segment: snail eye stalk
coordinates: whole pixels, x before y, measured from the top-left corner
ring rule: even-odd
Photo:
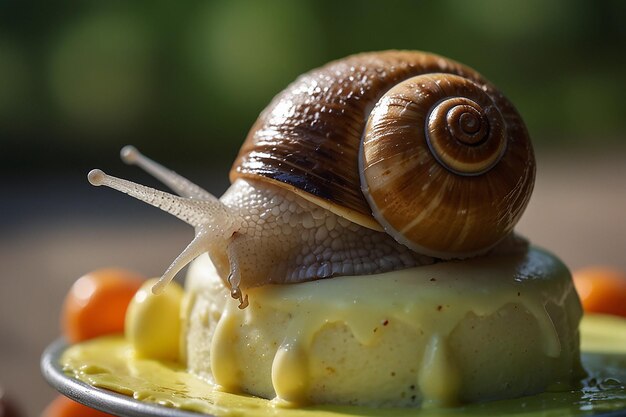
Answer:
[[[121,158],[127,165],[136,165],[159,180],[180,196],[193,198],[202,200],[217,201],[218,199],[209,192],[173,171],[168,169],[160,164],[148,158],[142,154],[134,146],[125,146],[120,153]]]
[[[195,237],[167,269],[153,289],[153,293],[160,293],[181,269],[202,253],[207,252],[210,245],[215,242],[224,241],[232,236],[237,227],[238,217],[222,203],[211,195],[180,176],[156,164],[150,165],[150,161],[146,159],[141,164],[146,165],[149,172],[155,168],[157,172],[166,170],[154,176],[165,174],[167,178],[164,182],[170,182],[175,190],[188,196],[182,197],[164,192],[129,181],[109,175],[96,168],[88,173],[88,181],[95,186],[105,186],[124,193],[169,213],[184,221],[195,228]],[[203,200],[197,197],[204,196]]]

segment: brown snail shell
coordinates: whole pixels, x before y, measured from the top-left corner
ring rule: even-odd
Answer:
[[[535,165],[532,147],[523,121],[510,102],[478,73],[467,67],[437,55],[408,51],[388,51],[356,55],[337,61],[303,75],[277,96],[262,113],[250,132],[231,170],[230,178],[260,178],[293,190],[305,198],[360,225],[379,230],[383,228],[397,240],[418,252],[444,258],[468,256],[486,251],[510,233],[528,203],[534,182]]]

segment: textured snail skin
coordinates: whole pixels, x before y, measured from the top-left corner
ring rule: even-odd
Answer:
[[[399,241],[423,253],[445,258],[464,257],[486,251],[511,232],[528,202],[534,182],[534,155],[524,125],[511,103],[477,72],[461,64],[437,55],[412,51],[386,51],[354,55],[328,64],[301,76],[273,100],[256,121],[243,145],[230,173],[231,182],[237,178],[263,178],[300,193],[303,197],[337,214],[365,227],[381,230],[382,226]],[[412,237],[406,238],[395,228],[396,220],[386,220],[378,211],[394,212],[405,203],[396,203],[394,195],[406,187],[385,182],[386,192],[383,198],[392,205],[386,209],[381,203],[371,207],[361,190],[371,188],[361,183],[359,164],[361,141],[372,108],[383,109],[377,102],[394,86],[412,77],[432,73],[457,74],[481,89],[489,104],[501,110],[495,118],[505,124],[505,144],[495,149],[503,151],[503,155],[496,155],[486,168],[498,168],[494,176],[502,176],[504,181],[485,180],[485,187],[475,187],[483,176],[465,177],[452,187],[452,196],[426,201],[413,208],[411,219],[417,216],[433,217],[434,222],[416,233],[429,236],[428,241],[415,243]],[[377,133],[398,140],[398,144],[379,146],[367,153],[364,167],[368,170],[377,163],[371,161],[372,153],[383,160],[391,157],[396,169],[406,168],[402,159],[410,155],[411,149],[390,153],[396,146],[415,145],[410,131],[419,132],[422,142],[416,145],[421,151],[426,143],[423,120],[433,109],[422,106],[420,125],[400,122],[383,133],[379,132],[393,126],[387,120],[377,127]],[[434,158],[428,148],[418,157],[420,168],[417,172],[407,172],[401,180],[413,182],[417,187],[440,187],[430,174],[442,170],[441,158]],[[462,206],[469,192],[483,188],[497,187],[499,191],[479,192],[471,201],[482,201],[478,208]],[[401,114],[408,104],[394,104],[387,101],[386,108],[393,107]],[[493,148],[493,141],[479,142],[469,148]],[[484,236],[473,232],[493,227],[489,222],[495,219],[493,230]],[[467,163],[476,163],[477,156],[469,153]],[[432,128],[433,137],[448,128]],[[467,187],[468,191],[456,194],[458,187]],[[437,173],[435,180],[449,181]],[[431,91],[422,92],[418,89],[413,93],[429,95]],[[430,205],[429,211],[423,213],[424,204]],[[455,219],[457,227],[450,227],[450,221]],[[394,171],[391,178],[404,174]],[[438,101],[425,100],[430,106]],[[380,179],[381,174],[367,174]],[[402,215],[406,215],[406,207],[402,207]],[[376,194],[369,201],[380,199]],[[476,214],[487,210],[487,215]]]
[[[241,289],[273,283],[294,283],[335,276],[377,273],[433,263],[433,258],[418,254],[399,244],[387,234],[363,227],[349,221],[302,198],[297,194],[265,182],[239,179],[235,182],[220,199],[231,213],[238,213],[235,232],[222,248],[215,246],[209,253],[221,276],[226,277],[236,269],[241,277]]]

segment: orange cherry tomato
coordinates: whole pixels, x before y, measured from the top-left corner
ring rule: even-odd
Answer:
[[[83,405],[64,396],[60,395],[51,402],[46,408],[41,415],[41,417],[114,417],[114,416]]]
[[[574,283],[582,303],[584,311],[588,312],[618,315],[626,317],[626,273],[613,268],[605,267],[589,267],[577,270],[573,273]]]
[[[77,280],[72,286],[64,301],[61,320],[63,333],[69,342],[73,343],[85,340],[105,334],[123,333],[126,310],[130,301],[145,279],[144,277],[134,272],[122,269],[103,269],[88,273]]]

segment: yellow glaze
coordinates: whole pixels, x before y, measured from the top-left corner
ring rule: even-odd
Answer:
[[[183,297],[183,290],[178,284],[174,282],[167,286],[161,294],[157,295],[152,293],[152,288],[159,279],[150,279],[145,282],[137,292],[128,306],[125,323],[125,335],[137,356],[142,357],[175,361],[179,359],[181,333],[181,304]]]
[[[185,371],[181,365],[138,358],[132,354],[132,347],[121,337],[112,337],[92,340],[69,348],[61,358],[62,365],[67,373],[89,384],[127,395],[137,399],[176,408],[210,414],[217,416],[259,417],[271,415],[277,417],[354,417],[365,416],[414,417],[455,416],[514,415],[518,417],[542,417],[546,415],[573,416],[622,409],[626,409],[626,391],[623,386],[626,379],[626,320],[604,316],[589,316],[583,318],[581,325],[582,346],[586,350],[583,354],[583,364],[588,373],[581,386],[571,391],[549,392],[515,399],[475,404],[449,409],[409,409],[373,408],[342,406],[325,406],[294,408],[281,408],[271,401],[244,395],[238,395],[221,392]]]
[[[421,405],[447,406],[470,402],[508,398],[542,392],[551,384],[568,384],[579,376],[578,324],[582,313],[568,270],[557,258],[542,250],[531,249],[518,255],[499,255],[436,264],[378,275],[343,277],[289,285],[267,286],[248,290],[250,306],[242,311],[230,298],[207,257],[201,258],[191,267],[187,283],[190,299],[188,304],[187,357],[189,370],[231,392],[243,392],[292,404],[336,404],[415,407]]]

